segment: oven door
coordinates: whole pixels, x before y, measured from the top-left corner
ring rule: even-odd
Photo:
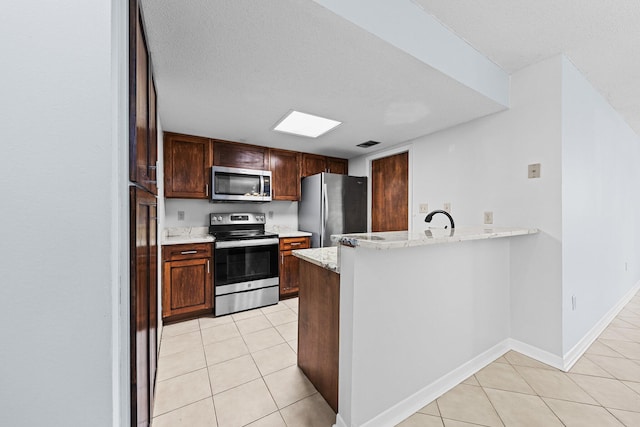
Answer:
[[[216,295],[225,294],[244,290],[242,284],[253,283],[252,287],[263,287],[259,285],[271,286],[279,284],[279,262],[279,238],[268,238],[266,239],[254,239],[216,242],[214,260],[215,264],[214,273],[214,283],[216,290]]]

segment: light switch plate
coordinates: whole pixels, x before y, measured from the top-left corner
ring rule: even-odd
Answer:
[[[537,164],[529,164],[528,167],[528,177],[529,179],[534,178],[540,178],[541,164],[539,163],[535,163]]]
[[[185,217],[185,212],[183,211],[177,211],[177,217],[178,221],[184,221]]]
[[[429,213],[428,206],[428,204],[426,203],[419,205],[419,213]]]

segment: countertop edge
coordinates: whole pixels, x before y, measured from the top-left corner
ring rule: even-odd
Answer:
[[[292,251],[292,254],[299,259],[306,261],[333,272],[339,274],[338,249],[338,247],[328,247],[326,248],[320,248],[300,249]]]
[[[488,227],[474,232],[474,234],[465,234],[449,236],[427,236],[426,233],[423,237],[418,233],[413,233],[405,239],[399,240],[370,240],[371,236],[381,236],[384,238],[385,233],[369,233],[363,234],[361,239],[357,234],[343,236],[339,238],[340,244],[345,246],[367,248],[382,250],[433,245],[439,244],[491,239],[509,237],[521,236],[540,233],[540,229],[534,228],[499,227],[491,228]],[[460,231],[464,232],[468,232],[476,228],[466,229],[461,228]]]

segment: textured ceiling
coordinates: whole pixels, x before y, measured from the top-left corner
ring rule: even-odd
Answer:
[[[456,0],[412,0],[498,65],[510,73],[556,54],[564,53],[582,72],[592,84],[627,121],[636,133],[640,135],[640,1],[636,0]]]
[[[154,67],[162,127],[166,130],[336,156],[352,157],[368,152],[355,146],[367,140],[377,140],[388,146],[504,109],[505,108],[390,45],[310,0],[257,1],[253,0],[192,0],[185,2],[166,0],[142,0],[148,42]],[[341,126],[321,137],[312,139],[273,132],[272,128],[291,108],[345,122]]]
[[[147,35],[154,66],[162,126],[167,130],[329,155],[351,157],[368,152],[355,145],[371,139],[383,142],[382,148],[498,111],[504,108],[310,0],[257,1],[253,0],[192,0],[185,2],[170,0],[142,0]],[[564,53],[640,135],[640,0],[455,0],[397,0],[414,2],[509,73],[556,54]],[[343,125],[318,139],[311,139],[278,133],[270,130],[291,108],[343,121]]]

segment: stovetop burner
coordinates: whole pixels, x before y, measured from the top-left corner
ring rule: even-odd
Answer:
[[[214,235],[217,241],[241,240],[252,239],[273,238],[278,236],[277,234],[265,231],[265,214],[261,213],[210,213],[210,221],[209,234]]]

